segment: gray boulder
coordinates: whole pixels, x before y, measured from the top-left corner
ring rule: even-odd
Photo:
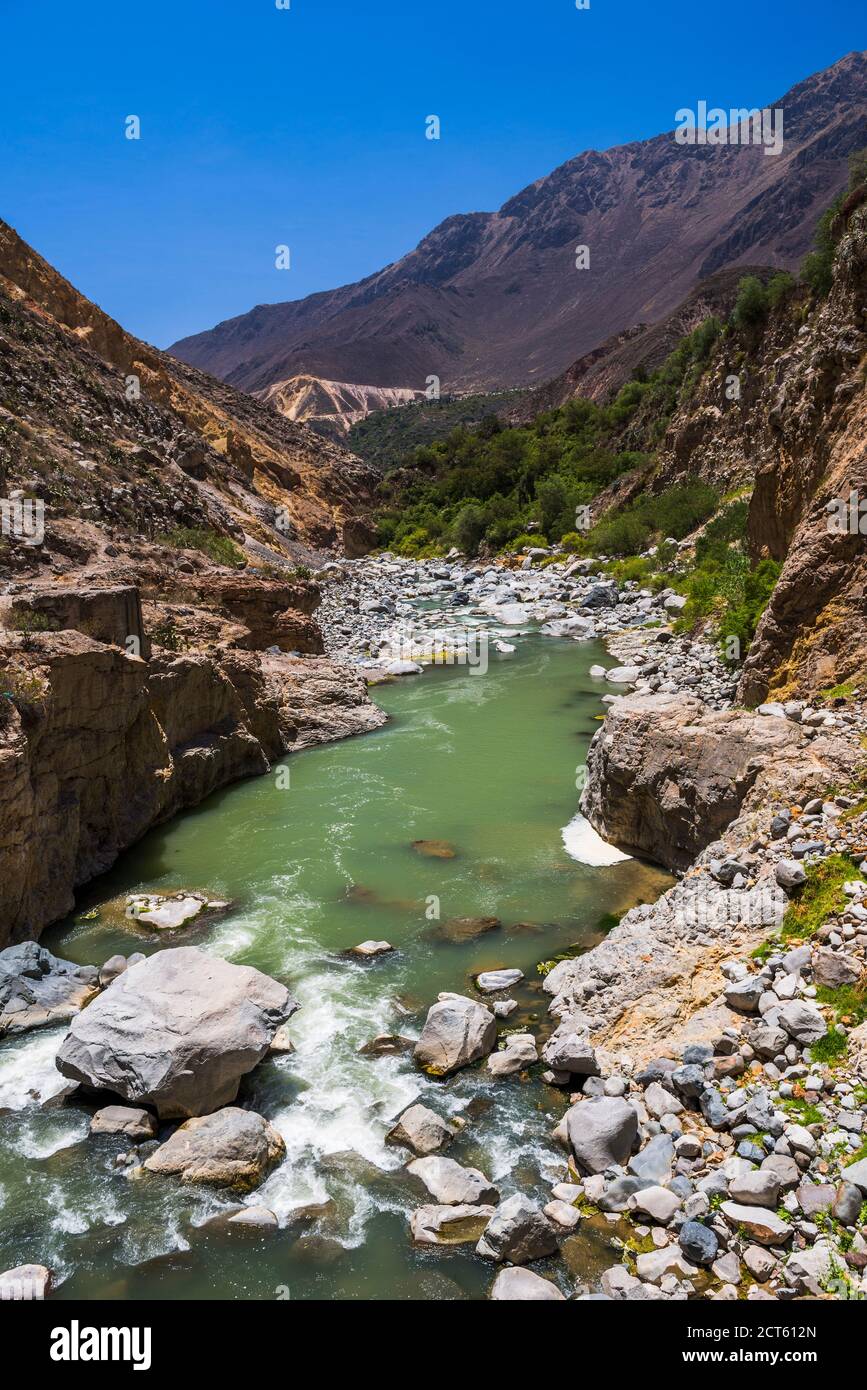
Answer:
[[[535,1040],[531,1034],[514,1034],[506,1036],[504,1048],[491,1053],[487,1060],[487,1066],[492,1075],[497,1077],[511,1075],[535,1063],[538,1059]]]
[[[557,1236],[553,1227],[538,1206],[525,1195],[518,1193],[504,1201],[493,1215],[476,1247],[476,1254],[495,1261],[507,1260],[513,1264],[523,1264],[546,1256],[557,1251]]]
[[[695,1265],[710,1265],[716,1258],[719,1247],[718,1237],[709,1227],[695,1220],[685,1222],[680,1229],[678,1239],[680,1247],[685,1257]]]
[[[635,1176],[653,1183],[666,1184],[671,1180],[674,1157],[674,1143],[669,1136],[662,1134],[653,1137],[641,1151],[629,1160],[628,1168]]]
[[[620,1097],[599,1097],[575,1103],[566,1114],[566,1129],[573,1154],[580,1167],[591,1173],[599,1173],[614,1165],[626,1163],[632,1151],[638,1132],[638,1120],[636,1110]]]
[[[730,1007],[741,1012],[752,1013],[758,1011],[759,1001],[766,988],[766,984],[757,976],[749,976],[744,979],[735,981],[728,985],[724,991],[726,1002]]]
[[[150,1112],[142,1108],[112,1105],[101,1109],[94,1114],[90,1127],[90,1134],[100,1134],[119,1135],[135,1143],[150,1140],[156,1136],[157,1126],[155,1119]]]
[[[428,1156],[415,1159],[407,1165],[407,1171],[420,1180],[436,1203],[442,1205],[475,1205],[480,1204],[495,1205],[499,1200],[499,1192],[480,1170],[466,1167],[446,1157]]]
[[[279,1134],[262,1115],[230,1106],[212,1114],[188,1120],[175,1131],[170,1138],[145,1160],[145,1169],[156,1174],[178,1176],[183,1183],[198,1183],[247,1191],[258,1185],[272,1168],[285,1156],[285,1143]]]
[[[193,947],[164,950],[127,969],[85,1010],[75,1017],[56,1059],[62,1074],[96,1089],[113,1091],[127,1100],[153,1104],[161,1118],[185,1118],[208,1113],[235,1100],[240,1079],[264,1057],[278,1028],[298,1008],[284,986],[251,967],[233,965]]]
[[[430,1205],[421,1206],[413,1212],[410,1218],[410,1227],[412,1238],[417,1244],[441,1246],[465,1244],[477,1241],[494,1213],[494,1207],[468,1204],[458,1205]]]
[[[495,1046],[497,1033],[495,1017],[484,1005],[463,996],[453,995],[439,1001],[430,1008],[420,1037],[414,1050],[414,1058],[429,1074],[437,1076],[446,1075],[485,1057]]]
[[[827,1034],[827,1027],[822,1015],[816,1006],[801,1000],[792,1000],[781,1007],[778,1014],[779,1024],[792,1039],[801,1044],[815,1043]]]
[[[817,984],[834,989],[853,983],[858,980],[862,972],[862,967],[858,959],[844,952],[825,947],[818,950],[813,957],[812,964],[814,980]]]
[[[783,859],[776,865],[775,876],[777,884],[786,892],[790,892],[804,884],[806,880],[806,872],[802,864],[790,859]]]
[[[428,1108],[420,1104],[414,1104],[404,1111],[397,1123],[386,1136],[387,1142],[411,1149],[418,1155],[423,1156],[436,1152],[451,1140],[457,1132],[457,1126],[447,1121]]]
[[[66,1021],[74,1017],[99,989],[97,969],[91,966],[79,966],[56,957],[35,942],[27,941],[0,951],[0,1037]]]
[[[731,1179],[729,1186],[729,1194],[734,1201],[749,1206],[758,1206],[776,1210],[781,1188],[780,1178],[773,1170],[763,1168],[753,1171],[749,1171]]]
[[[517,1266],[501,1270],[497,1275],[489,1295],[491,1301],[565,1301],[565,1297],[555,1284],[522,1267]]]
[[[867,1196],[867,1158],[863,1158],[842,1169],[841,1176],[845,1181],[858,1187],[861,1192]]]
[[[577,1030],[571,1021],[567,1020],[558,1027],[545,1044],[542,1051],[543,1059],[553,1070],[567,1072],[574,1075],[593,1076],[599,1075],[599,1070],[594,1049],[591,1045],[586,1031]]]

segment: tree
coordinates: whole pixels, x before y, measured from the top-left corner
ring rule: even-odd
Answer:
[[[738,293],[732,317],[737,328],[752,327],[759,323],[766,317],[768,308],[768,297],[764,286],[757,276],[746,276],[739,283]]]
[[[481,508],[476,503],[468,503],[459,512],[453,524],[452,532],[455,543],[459,549],[468,555],[475,555],[485,531],[485,519]]]

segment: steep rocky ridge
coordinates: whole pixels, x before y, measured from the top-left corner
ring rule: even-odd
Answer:
[[[0,467],[6,487],[32,484],[35,471],[52,490],[49,520],[62,533],[69,508],[60,506],[65,493],[81,514],[152,535],[161,526],[206,523],[277,562],[341,543],[367,505],[373,475],[357,458],[245,396],[135,339],[70,285],[7,225],[0,221]]]
[[[699,281],[727,267],[757,264],[794,267],[807,251],[816,219],[845,181],[847,154],[867,144],[867,57],[854,52],[770,104],[784,108],[784,150],[772,157],[756,146],[692,146],[676,144],[673,133],[603,151],[587,151],[526,188],[493,213],[476,212],[447,218],[404,258],[360,282],[290,303],[265,305],[173,345],[174,354],[248,390],[259,391],[302,372],[330,380],[418,388],[432,372],[449,388],[488,390],[543,381],[610,337],[639,323],[656,322],[675,308]],[[591,270],[575,270],[575,245],[591,247]]]

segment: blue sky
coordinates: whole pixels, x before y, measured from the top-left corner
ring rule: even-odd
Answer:
[[[602,0],[579,12],[573,0],[292,0],[288,12],[271,0],[85,0],[0,0],[0,25],[6,57],[0,100],[0,214],[76,285],[133,332],[161,346],[261,303],[295,298],[359,278],[397,258],[449,213],[495,208],[521,188],[587,147],[605,148],[673,128],[675,110],[704,98],[723,107],[768,103],[806,76],[867,43],[863,0],[787,0],[786,5],[698,5]],[[432,113],[443,121],[440,142],[425,140],[424,121]],[[142,119],[141,140],[126,140],[123,121],[133,113]],[[291,246],[292,270],[274,268],[274,247]]]

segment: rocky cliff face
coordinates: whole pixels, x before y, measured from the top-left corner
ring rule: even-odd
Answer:
[[[580,809],[603,836],[619,847],[677,870],[686,869],[699,852],[720,835],[734,819],[765,768],[781,760],[791,760],[806,743],[797,725],[783,719],[769,719],[741,710],[710,711],[702,701],[680,694],[621,698],[611,706],[603,729],[595,736],[588,753],[588,782]]]
[[[693,146],[676,144],[672,133],[605,151],[586,151],[522,191],[496,211],[449,217],[403,259],[361,282],[292,303],[265,305],[173,345],[177,356],[248,390],[261,391],[302,372],[330,380],[418,388],[432,372],[449,388],[489,390],[544,381],[613,335],[640,323],[658,322],[678,305],[700,280],[728,267],[756,264],[794,267],[807,250],[817,218],[846,180],[846,155],[867,144],[867,57],[855,52],[772,103],[784,109],[785,149],[774,157],[753,146]],[[590,247],[590,270],[575,271],[575,247]]]
[[[771,824],[775,811],[806,808],[814,797],[824,809],[830,789],[852,785],[863,757],[859,738],[860,718],[828,712],[815,726],[793,719],[734,710],[718,712],[683,694],[676,696],[625,697],[616,701],[592,743],[588,761],[590,777],[581,808],[605,839],[684,873],[677,884],[656,902],[631,909],[599,946],[576,958],[562,961],[544,978],[554,1014],[562,1018],[581,1018],[605,1047],[622,1048],[638,1059],[669,1053],[680,1043],[716,1038],[736,1018],[722,996],[721,963],[748,954],[778,928],[789,900],[777,875],[780,864],[794,851],[790,840]],[[804,819],[799,833],[803,844],[818,833],[824,846],[837,821],[820,813]]]
[[[867,613],[867,566],[859,516],[849,530],[828,527],[831,504],[867,498],[867,393],[863,366],[867,349],[867,205],[852,210],[838,248],[831,291],[817,306],[810,306],[805,293],[794,293],[753,330],[746,351],[742,335],[720,339],[700,379],[673,417],[652,468],[620,478],[596,503],[599,511],[626,504],[644,489],[655,493],[696,480],[712,485],[721,495],[737,489],[749,494],[748,542],[754,559],[770,557],[783,563],[782,573],[745,662],[738,700],[752,706],[766,699],[808,695],[862,674],[864,667],[861,633]],[[739,397],[730,400],[726,388],[737,381]]]
[[[108,869],[122,851],[155,825],[235,780],[265,772],[283,752],[378,727],[386,717],[368,700],[362,678],[328,660],[238,651],[173,653],[161,651],[147,661],[76,631],[67,630],[25,637],[3,634],[0,698],[0,948],[12,941],[37,936],[43,927],[73,909],[75,888]]]

